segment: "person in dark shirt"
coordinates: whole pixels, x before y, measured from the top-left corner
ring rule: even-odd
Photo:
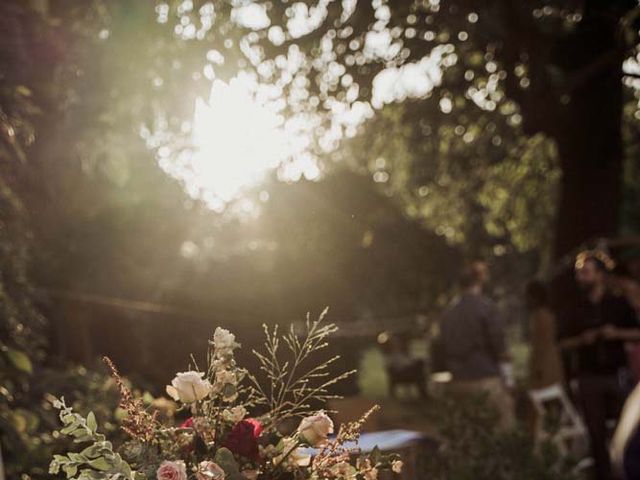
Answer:
[[[461,278],[462,293],[443,314],[440,322],[442,347],[446,366],[452,376],[450,388],[452,393],[465,395],[486,394],[491,402],[496,406],[501,416],[501,424],[506,427],[513,423],[513,403],[510,395],[506,388],[501,365],[508,357],[505,342],[503,324],[495,304],[483,294],[483,288],[489,275],[486,264],[476,261],[464,271]]]
[[[597,480],[609,480],[612,476],[607,444],[607,419],[618,417],[625,399],[631,388],[631,378],[627,364],[625,341],[640,339],[640,333],[634,310],[624,298],[613,295],[606,287],[606,275],[611,261],[601,252],[584,252],[577,257],[574,276],[581,292],[575,302],[562,313],[563,321],[559,345],[567,353],[571,363],[569,370],[572,378],[577,381],[577,393],[590,437]]]

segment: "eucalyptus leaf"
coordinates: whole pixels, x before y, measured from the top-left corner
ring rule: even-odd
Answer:
[[[95,416],[95,415],[91,410],[87,416],[87,425],[91,432],[96,432],[97,430],[97,424]]]
[[[13,365],[17,369],[29,374],[33,373],[33,368],[32,363],[30,359],[26,353],[22,351],[13,349],[7,349],[5,352],[9,360]]]
[[[103,457],[101,457],[88,462],[88,463],[91,467],[97,469],[97,470],[106,471],[110,470],[111,466],[109,462]]]

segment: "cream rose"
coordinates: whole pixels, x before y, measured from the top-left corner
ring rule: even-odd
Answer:
[[[208,380],[203,379],[204,373],[192,371],[177,373],[171,384],[166,387],[167,394],[177,401],[178,400],[186,404],[193,403],[206,397],[210,392],[212,387]]]
[[[301,422],[298,428],[298,433],[301,439],[305,440],[310,446],[317,447],[323,445],[326,441],[329,434],[333,433],[334,427],[332,420],[326,415],[324,411],[319,411],[314,415],[305,417]]]
[[[226,475],[223,469],[216,463],[212,461],[204,461],[199,463],[196,475],[196,480],[225,480]]]
[[[233,353],[234,349],[241,346],[235,340],[235,335],[231,333],[227,330],[220,327],[217,327],[214,333],[213,339],[213,343],[215,348],[215,352],[217,356],[227,356]]]
[[[157,480],[187,480],[187,476],[185,463],[182,461],[164,461],[160,466],[157,471],[156,476]]]
[[[392,470],[393,472],[398,474],[402,472],[403,464],[404,463],[400,460],[394,460],[392,463]]]

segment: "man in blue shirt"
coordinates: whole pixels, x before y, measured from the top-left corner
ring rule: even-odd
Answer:
[[[508,358],[505,340],[503,323],[495,304],[483,294],[484,287],[488,279],[488,268],[484,262],[474,262],[464,270],[460,280],[462,294],[452,302],[441,318],[441,337],[445,363],[452,376],[450,389],[452,393],[465,395],[486,394],[500,414],[502,425],[506,427],[513,423],[513,401],[506,387],[502,372],[501,366]]]

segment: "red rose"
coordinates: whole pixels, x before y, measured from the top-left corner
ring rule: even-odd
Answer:
[[[180,428],[193,428],[193,417],[190,417],[182,423],[179,427]]]
[[[237,423],[227,436],[223,445],[235,454],[253,460],[258,460],[259,456],[258,439],[262,431],[262,426],[258,420],[249,418]]]
[[[182,446],[182,448],[185,452],[189,453],[195,451],[195,445],[194,441],[195,437],[191,437],[190,441]],[[189,428],[193,429],[194,425],[193,417],[190,417],[187,419],[179,425],[179,428],[185,428],[183,429]]]

